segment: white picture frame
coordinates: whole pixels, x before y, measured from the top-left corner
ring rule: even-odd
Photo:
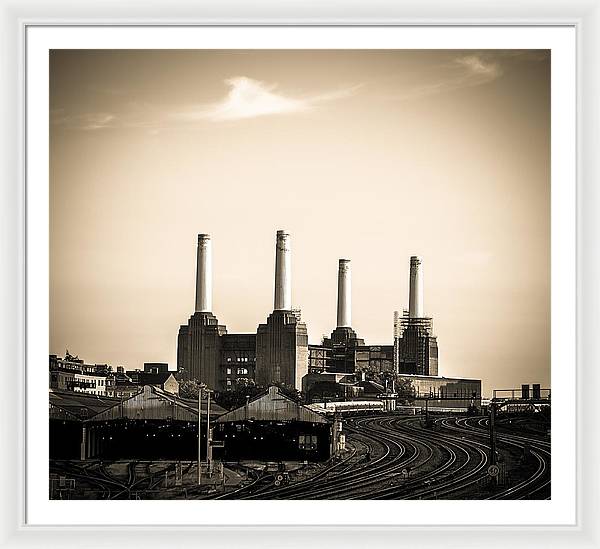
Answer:
[[[439,1],[423,2],[350,4],[342,8],[331,5],[283,7],[271,2],[255,2],[250,6],[236,1],[223,6],[216,2],[193,6],[185,2],[171,2],[160,9],[133,3],[127,7],[98,2],[73,7],[48,2],[40,3],[24,1],[14,5],[2,3],[3,27],[7,47],[3,55],[3,81],[14,85],[3,86],[3,102],[8,122],[3,130],[2,215],[9,225],[3,240],[9,267],[2,270],[3,311],[1,337],[5,352],[4,379],[8,381],[2,411],[3,458],[1,467],[4,487],[1,512],[3,546],[123,546],[138,542],[140,536],[147,546],[163,546],[176,540],[181,545],[201,542],[217,546],[294,546],[302,544],[360,546],[372,543],[395,546],[400,538],[408,545],[439,545],[451,541],[452,545],[497,546],[508,544],[526,547],[596,546],[600,543],[594,515],[598,512],[598,476],[593,459],[599,451],[593,435],[593,388],[598,386],[597,362],[598,348],[593,338],[598,326],[598,255],[594,248],[599,226],[595,218],[599,197],[593,183],[598,180],[598,100],[598,52],[599,10],[596,2],[554,2],[542,8],[530,1],[511,4],[483,2],[475,6],[458,3],[448,6]],[[78,25],[231,25],[402,26],[569,26],[577,33],[577,232],[577,323],[577,479],[578,508],[575,525],[565,526],[422,526],[332,526],[293,527],[271,526],[165,526],[63,525],[59,527],[28,525],[25,513],[25,408],[28,396],[25,390],[24,366],[27,359],[25,317],[27,301],[25,239],[27,228],[25,202],[25,64],[27,29],[35,26]],[[168,17],[169,10],[178,16]]]

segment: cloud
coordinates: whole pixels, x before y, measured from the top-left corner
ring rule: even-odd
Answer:
[[[414,87],[398,97],[400,99],[413,99],[437,94],[446,93],[465,88],[483,85],[499,78],[503,73],[500,64],[484,54],[470,54],[454,58],[447,64],[437,67],[436,72],[436,79],[432,82]]]
[[[457,66],[465,69],[466,73],[461,77],[471,84],[478,84],[493,80],[500,76],[502,72],[498,63],[485,60],[481,55],[468,55],[454,59],[453,63]]]
[[[63,109],[57,109],[50,112],[51,124],[62,126],[72,129],[79,129],[89,131],[97,130],[114,127],[116,122],[116,115],[105,112],[92,113],[73,115],[66,115]]]
[[[176,114],[176,118],[183,120],[194,120],[227,121],[253,118],[270,115],[291,114],[305,112],[312,109],[318,104],[354,95],[359,86],[301,98],[290,97],[278,92],[276,84],[269,84],[242,76],[226,79],[229,91],[221,101],[215,103],[198,106]]]
[[[51,123],[65,128],[90,131],[106,129],[145,129],[153,135],[165,130],[204,121],[216,122],[241,120],[265,116],[300,113],[312,110],[320,104],[354,95],[361,86],[356,86],[303,97],[290,97],[278,91],[276,84],[268,84],[246,77],[241,76],[230,78],[225,81],[230,90],[220,102],[185,106],[176,111],[162,109],[149,104],[132,101],[128,102],[125,110],[116,114],[108,112],[100,112],[70,115],[65,113],[65,109],[54,109],[51,113]]]

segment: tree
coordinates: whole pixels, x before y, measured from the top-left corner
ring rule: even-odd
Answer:
[[[393,372],[380,372],[376,374],[373,374],[372,379],[391,390],[393,384],[395,393],[398,395],[398,400],[402,401],[403,404],[409,404],[414,401],[415,391],[412,380],[409,378]]]
[[[180,381],[179,390],[179,394],[181,398],[196,399],[197,401],[199,395],[200,385],[196,380],[187,380],[183,381]]]

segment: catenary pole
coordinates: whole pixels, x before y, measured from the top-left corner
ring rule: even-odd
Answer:
[[[202,391],[203,391],[202,387],[199,387],[198,402],[198,485],[202,484],[201,483],[201,403]]]
[[[212,465],[210,460],[212,456],[210,454],[211,450],[210,445],[211,441],[210,432],[210,411],[211,395],[211,391],[207,389],[207,469],[209,476],[211,473],[211,465]]]

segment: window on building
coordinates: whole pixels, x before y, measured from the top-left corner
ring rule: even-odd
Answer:
[[[318,439],[316,435],[299,435],[299,450],[317,450],[317,441]]]

